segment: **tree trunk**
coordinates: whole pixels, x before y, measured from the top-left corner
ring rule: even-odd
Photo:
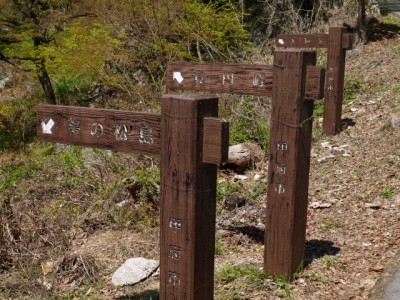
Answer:
[[[366,26],[366,4],[365,0],[357,0],[358,4],[358,8],[357,27],[357,33],[358,37],[361,42],[365,42],[367,41]]]
[[[57,104],[56,102],[56,98],[52,85],[49,75],[45,66],[45,63],[44,58],[36,63],[36,67],[38,76],[38,78],[42,87],[46,101],[49,104]]]
[[[44,58],[43,58],[36,61],[35,60],[35,65],[38,77],[39,80],[43,90],[46,100],[47,104],[57,104],[56,102],[56,98],[51,82],[50,77],[47,71]],[[48,42],[44,37],[40,36],[34,36],[33,38],[35,51],[36,50],[37,50],[39,46],[43,45],[48,44]]]

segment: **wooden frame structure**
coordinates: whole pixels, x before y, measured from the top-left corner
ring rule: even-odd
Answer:
[[[39,105],[37,112],[37,132],[39,140],[137,153],[156,154],[161,155],[161,186],[160,207],[161,213],[160,256],[160,298],[164,300],[171,299],[213,299],[213,289],[215,233],[216,187],[217,165],[227,159],[229,134],[228,123],[221,119],[216,118],[218,113],[218,97],[207,95],[185,94],[187,95],[165,95],[162,99],[161,115],[148,113],[49,105]]]
[[[313,103],[309,100],[322,98],[324,89],[324,70],[315,66],[316,60],[315,52],[300,50],[279,50],[274,53],[274,65],[223,64],[172,62],[167,65],[167,89],[246,94],[272,97],[271,133],[267,206],[264,268],[267,272],[278,275],[285,275],[289,280],[302,264],[304,255],[307,211],[309,171],[310,159]]]
[[[37,112],[37,133],[40,140],[129,152],[161,155],[161,179],[160,290],[160,299],[201,300],[213,298],[213,288],[216,199],[216,166],[227,159],[229,134],[227,122],[218,118],[218,97],[201,94],[174,94],[162,96],[161,114],[48,105],[39,105]],[[264,270],[277,275],[284,275],[290,279],[301,264],[304,255],[311,139],[312,100],[323,96],[324,69],[315,67],[315,52],[299,50],[282,50],[275,53],[273,66],[262,65],[169,63],[167,71],[167,85],[168,89],[210,91],[272,96],[272,107],[268,204]]]
[[[346,51],[352,49],[352,36],[347,32],[346,28],[340,27],[331,27],[328,34],[279,34],[276,39],[276,46],[287,48],[328,48],[328,54],[326,70],[327,70],[325,86],[325,93],[323,129],[326,135],[334,135],[340,132],[341,128],[341,120],[344,86],[345,61]]]

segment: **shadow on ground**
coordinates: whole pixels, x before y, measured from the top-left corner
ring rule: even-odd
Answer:
[[[264,244],[264,230],[258,228],[254,226],[232,226],[227,229],[230,231],[232,231],[236,233],[240,233],[247,236],[248,237],[254,242],[260,244]]]
[[[367,27],[367,39],[369,42],[373,41],[371,42],[379,41],[385,39],[390,39],[394,38],[400,34],[400,26],[393,24],[382,23],[380,22],[376,19],[371,19],[368,24]]]
[[[324,240],[308,240],[310,241],[306,241],[305,250],[305,254],[304,267],[306,267],[311,264],[313,260],[320,258],[327,255],[332,256],[337,254],[340,252],[340,248],[335,246],[333,242],[332,241]]]

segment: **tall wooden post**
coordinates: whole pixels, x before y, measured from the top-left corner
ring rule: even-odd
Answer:
[[[309,174],[312,127],[312,114],[313,106],[312,101],[305,101],[306,71],[308,65],[316,65],[316,56],[315,52],[300,50],[281,50],[275,52],[274,58],[272,110],[271,125],[269,175],[269,189],[267,199],[267,203],[264,268],[266,272],[278,275],[284,275],[290,280],[296,271],[300,267],[304,257],[308,194]]]
[[[324,117],[323,128],[325,133],[329,135],[334,135],[340,132],[341,126],[341,122],[342,106],[344,94],[345,55],[346,49],[343,45],[343,36],[347,29],[340,27],[331,27],[329,31],[328,40],[328,56],[326,72],[325,97],[324,110]]]
[[[352,48],[352,36],[347,32],[346,28],[338,27],[331,27],[328,34],[278,34],[276,47],[295,48],[328,48],[328,56],[325,89],[325,105],[323,127],[325,134],[330,135],[334,135],[340,132],[341,126],[341,117],[343,97],[344,85],[345,59],[345,52]]]
[[[187,94],[167,95],[162,97],[161,138],[161,176],[163,180],[161,188],[161,231],[160,244],[161,250],[160,273],[160,298],[164,300],[175,299],[185,300],[200,299],[198,300],[213,299],[213,285],[216,205],[216,164],[202,163],[203,135],[203,127],[204,117],[216,117],[218,112],[218,99],[214,96]]]

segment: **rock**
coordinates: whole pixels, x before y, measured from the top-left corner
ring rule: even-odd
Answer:
[[[249,143],[243,143],[229,147],[228,161],[222,166],[236,170],[236,172],[241,173],[246,169],[250,167],[254,167],[256,163],[261,161],[264,157],[264,153],[261,148],[261,147],[255,144]]]
[[[150,276],[156,271],[159,266],[159,262],[155,260],[151,260],[140,257],[138,258],[131,258],[129,259],[115,271],[112,277],[112,283],[116,286],[131,285],[142,281],[146,279]]]
[[[227,209],[228,210],[232,210],[239,207],[244,205],[246,203],[246,199],[243,195],[238,192],[233,192],[233,193],[229,195],[224,197],[223,202],[223,208]]]
[[[391,114],[390,123],[391,125],[394,129],[399,130],[400,130],[400,113],[395,114],[393,113]]]
[[[234,177],[234,179],[239,180],[247,180],[248,178],[248,176],[244,175],[236,174]]]
[[[327,203],[323,203],[316,201],[310,203],[310,207],[316,209],[330,208],[332,205],[332,203],[326,202]]]

